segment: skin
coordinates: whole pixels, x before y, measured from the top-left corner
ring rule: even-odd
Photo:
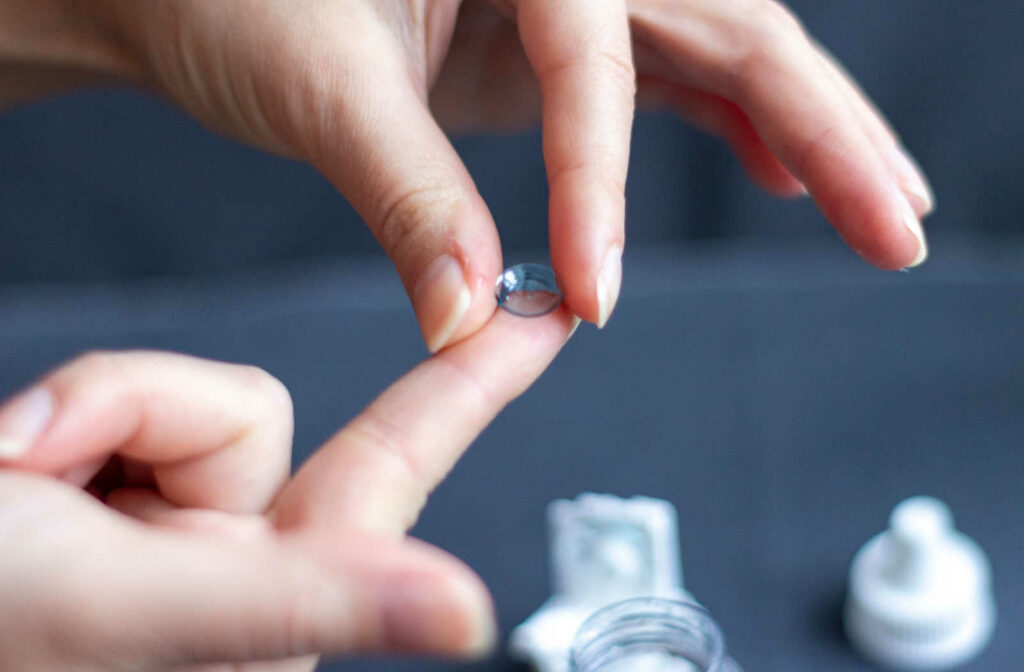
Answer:
[[[6,456],[0,469],[0,546],[13,551],[0,554],[0,667],[4,672],[162,670],[243,670],[281,672],[313,669],[317,653],[402,652],[472,656],[487,652],[495,638],[492,606],[485,586],[468,567],[439,549],[406,536],[430,492],[489,421],[538,377],[568,338],[576,322],[565,310],[526,321],[500,311],[473,337],[425,361],[395,383],[319,449],[289,481],[293,408],[285,386],[260,369],[156,352],[93,352],[58,368],[0,408],[0,446]],[[506,357],[492,357],[499,344]]]
[[[444,132],[520,129],[541,122],[550,191],[550,245],[553,264],[565,288],[567,305],[577,316],[604,326],[618,298],[624,240],[624,190],[634,105],[672,109],[705,130],[726,139],[756,182],[781,197],[809,193],[844,240],[869,262],[887,270],[920,264],[927,254],[920,219],[934,207],[928,184],[885,121],[856,85],[783,6],[769,0],[208,0],[95,0],[0,0],[0,100],[8,104],[99,80],[129,82],[166,96],[219,132],[268,150],[314,163],[358,210],[395,264],[410,297],[431,352],[460,341],[478,330],[491,315],[493,282],[503,267],[495,222]]]
[[[359,211],[397,267],[433,357],[401,380],[323,447],[287,485],[291,407],[281,386],[254,370],[153,353],[99,354],[76,360],[0,408],[0,543],[19,552],[0,555],[0,668],[6,670],[217,669],[234,662],[253,670],[311,669],[314,652],[403,651],[468,654],[487,649],[494,629],[485,589],[468,569],[440,551],[404,537],[430,490],[490,419],[544,370],[568,335],[572,314],[604,326],[620,292],[629,136],[635,105],[670,109],[728,143],[757,183],[783,197],[808,192],[844,240],[867,261],[887,270],[920,264],[927,253],[920,221],[934,206],[927,183],[890,128],[850,78],[781,5],[765,0],[371,0],[0,0],[0,105],[11,105],[74,88],[114,82],[146,88],[175,102],[219,133],[315,165]],[[445,132],[523,129],[540,122],[549,183],[551,258],[565,288],[567,311],[527,322],[495,311],[491,286],[503,266],[495,223]],[[498,337],[509,358],[487,359]]]

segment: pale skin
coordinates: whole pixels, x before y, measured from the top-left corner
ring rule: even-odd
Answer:
[[[0,596],[0,668],[6,672],[154,670],[241,670],[287,672],[313,669],[318,653],[393,652],[471,656],[484,654],[492,645],[495,627],[487,588],[469,568],[441,550],[406,536],[430,492],[494,415],[538,377],[570,335],[576,319],[563,310],[529,321],[500,311],[474,336],[426,361],[399,380],[332,438],[289,480],[293,410],[285,386],[260,369],[156,352],[90,353],[54,370],[0,408],[0,547]]]
[[[550,190],[550,252],[573,313],[602,327],[609,318],[619,295],[624,234],[624,191],[634,104],[673,109],[700,127],[725,139],[760,186],[783,197],[808,192],[844,240],[868,262],[888,270],[921,264],[927,253],[920,221],[934,206],[929,186],[886,122],[853,82],[783,6],[770,0],[209,0],[1,0],[0,5],[0,102],[11,103],[98,80],[125,81],[160,93],[218,131],[266,150],[312,162],[355,206],[394,263],[411,300],[431,352],[472,335],[491,315],[493,282],[503,267],[496,224],[444,132],[524,128],[540,121]]]
[[[629,133],[636,105],[669,109],[727,141],[758,185],[783,197],[808,192],[844,240],[867,261],[886,270],[918,265],[928,254],[920,221],[934,206],[928,183],[882,117],[848,76],[781,5],[765,0],[102,0],[0,0],[0,104],[9,105],[94,83],[123,82],[156,91],[226,136],[315,165],[357,209],[397,267],[433,357],[401,380],[332,440],[286,485],[291,411],[281,387],[253,370],[148,353],[92,356],[67,365],[0,409],[0,540],[19,552],[0,555],[0,592],[13,606],[0,611],[0,669],[180,669],[201,664],[289,659],[250,665],[251,670],[310,669],[308,654],[387,650],[465,654],[487,649],[494,628],[485,589],[471,572],[448,555],[403,537],[429,491],[494,414],[542,372],[570,332],[571,313],[603,327],[620,293]],[[493,282],[503,267],[497,227],[445,132],[520,129],[541,123],[550,191],[549,231],[552,260],[566,291],[566,310],[535,321],[494,313]],[[115,454],[130,465],[98,501],[80,491]],[[485,355],[499,337],[513,357],[494,362]],[[423,603],[387,611],[402,595]],[[53,413],[41,425],[30,417],[48,404]]]

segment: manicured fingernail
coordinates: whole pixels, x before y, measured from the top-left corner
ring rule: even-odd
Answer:
[[[393,583],[384,597],[383,612],[387,646],[399,651],[452,653],[470,658],[482,657],[492,650],[496,639],[496,628],[490,600],[480,589],[464,581],[428,580],[419,577],[415,579]]]
[[[24,455],[32,446],[48,425],[53,414],[54,404],[51,392],[44,387],[34,387],[13,398],[0,409],[0,459],[13,459]]]
[[[448,343],[469,308],[471,301],[471,293],[466,283],[461,264],[453,256],[444,255],[430,264],[417,284],[413,293],[413,301],[425,340],[431,353],[435,353]]]
[[[894,145],[888,149],[888,158],[890,166],[894,173],[899,187],[909,201],[914,211],[919,217],[923,217],[934,208],[934,197],[916,164],[901,147]]]
[[[925,261],[928,255],[928,249],[926,240],[922,225],[919,219],[908,200],[900,192],[898,200],[903,221],[906,226],[919,242],[919,249],[917,254],[913,261],[907,266],[911,268],[918,266]]]
[[[613,246],[606,254],[597,278],[597,294],[599,313],[597,324],[598,328],[603,328],[607,322],[619,297],[622,273],[622,266],[621,262],[622,250],[619,246]]]

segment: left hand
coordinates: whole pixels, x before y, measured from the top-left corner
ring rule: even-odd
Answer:
[[[405,536],[430,492],[487,423],[545,369],[570,334],[572,320],[564,310],[530,321],[499,311],[476,336],[428,360],[400,379],[327,443],[287,483],[292,433],[291,401],[283,385],[259,369],[153,352],[87,354],[56,370],[0,408],[0,547],[0,668],[6,672],[218,670],[230,662],[239,670],[286,672],[313,669],[317,653],[400,652],[479,656],[491,646],[495,629],[487,588],[468,567],[439,549]]]

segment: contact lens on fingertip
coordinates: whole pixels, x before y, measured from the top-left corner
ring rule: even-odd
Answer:
[[[563,299],[563,293],[553,270],[543,264],[525,263],[510,267],[503,272],[496,282],[495,293],[498,305],[507,311],[518,316],[533,317],[544,315],[558,308]]]

